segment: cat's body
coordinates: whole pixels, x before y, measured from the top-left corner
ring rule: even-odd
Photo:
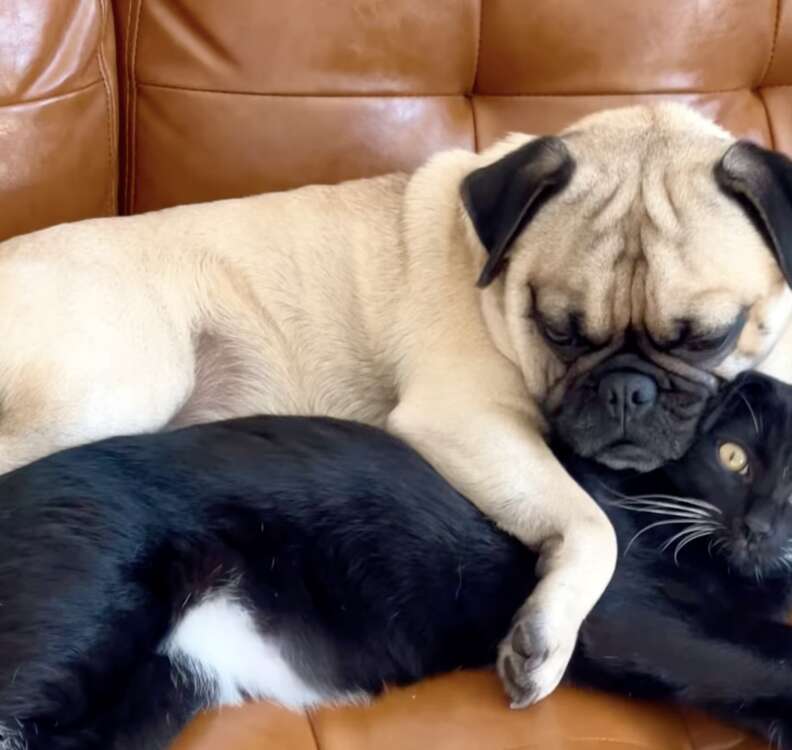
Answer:
[[[372,428],[330,420],[260,417],[202,426],[166,434],[114,439],[60,453],[0,478],[0,703],[0,750],[160,750],[199,707],[265,696],[293,706],[367,698],[388,683],[405,683],[444,670],[489,663],[530,587],[536,556],[497,530],[404,444]],[[792,434],[792,389],[754,375],[739,391],[755,400],[750,413],[733,398],[679,466],[641,477],[617,477],[569,459],[582,483],[598,497],[616,525],[623,553],[615,579],[585,625],[568,677],[573,681],[636,695],[669,698],[708,709],[792,748],[792,630],[781,624],[792,585],[788,570],[792,523],[779,440]],[[721,477],[710,453],[731,442],[746,445],[757,481],[770,487],[760,500],[751,497],[753,479],[733,471]],[[715,534],[692,539],[674,560],[676,541],[663,553],[662,544],[680,531]],[[738,525],[743,517],[766,534],[743,549]],[[709,504],[720,491],[723,507]]]

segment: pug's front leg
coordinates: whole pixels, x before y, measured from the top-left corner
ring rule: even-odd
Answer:
[[[464,410],[438,407],[438,399],[403,400],[389,418],[388,428],[412,444],[461,492],[504,529],[541,554],[537,569],[540,581],[515,618],[510,632],[500,645],[497,667],[514,707],[522,707],[539,700],[552,692],[561,680],[573,652],[579,628],[607,586],[614,571],[617,554],[616,537],[610,522],[593,500],[569,476],[547,446],[539,430],[537,418],[530,410],[489,404],[466,404]]]

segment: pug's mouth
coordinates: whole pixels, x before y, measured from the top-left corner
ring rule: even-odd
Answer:
[[[662,459],[641,446],[627,440],[617,440],[596,451],[593,457],[597,462],[613,470],[632,470],[642,472],[650,471],[658,467],[663,463]]]
[[[569,384],[557,410],[548,417],[555,435],[578,456],[591,459],[612,470],[651,471],[672,460],[680,458],[691,444],[699,422],[711,395],[708,383],[690,381],[634,354],[623,353],[610,358]]]

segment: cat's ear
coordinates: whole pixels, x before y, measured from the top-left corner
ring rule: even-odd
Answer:
[[[707,414],[700,424],[699,430],[704,433],[709,432],[717,422],[727,416],[731,415],[737,410],[745,410],[755,418],[770,399],[776,396],[779,387],[789,387],[769,376],[750,370],[739,374],[731,381],[726,383],[716,397],[712,408]],[[792,397],[792,387],[789,386],[791,399]]]

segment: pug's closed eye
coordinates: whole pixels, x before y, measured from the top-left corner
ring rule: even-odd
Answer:
[[[560,346],[567,346],[575,342],[575,336],[573,332],[569,330],[560,329],[555,327],[546,321],[540,321],[540,326],[545,337],[550,343]]]
[[[579,316],[573,314],[563,322],[550,320],[537,312],[532,315],[533,319],[544,339],[557,354],[563,359],[574,359],[582,353],[592,350],[597,347],[582,332],[582,327]]]
[[[687,340],[680,348],[693,353],[699,352],[704,353],[718,351],[730,340],[732,332],[732,327],[723,331],[712,334],[706,334],[693,337]]]
[[[747,313],[744,309],[732,323],[718,329],[705,331],[697,330],[689,320],[681,320],[678,325],[678,333],[672,340],[664,342],[654,342],[656,347],[662,351],[666,351],[684,359],[695,360],[706,360],[730,351],[738,339],[747,319]]]

